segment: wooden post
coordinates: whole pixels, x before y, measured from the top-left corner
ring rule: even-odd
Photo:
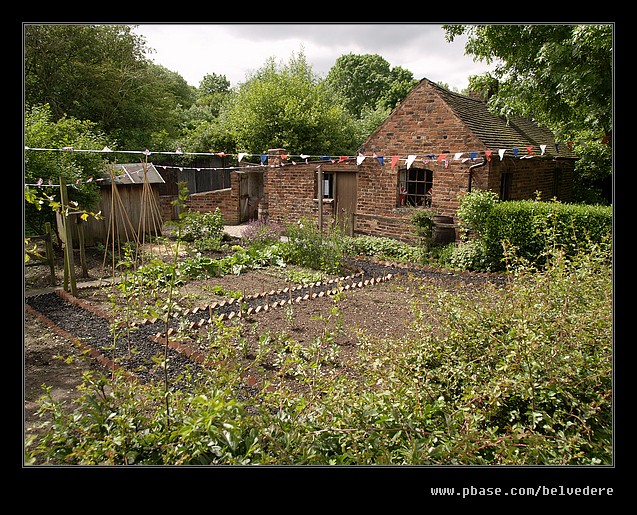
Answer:
[[[321,166],[319,164],[318,169],[318,194],[317,192],[318,198],[318,223],[320,232],[321,240],[322,242],[323,230],[323,197],[324,193],[323,186],[323,174]]]
[[[55,286],[56,282],[55,270],[54,261],[54,256],[52,242],[52,228],[50,222],[46,222],[45,227],[45,242],[46,256],[50,267],[51,279],[51,286]]]
[[[68,285],[70,280],[71,295],[77,296],[76,282],[75,277],[75,269],[73,253],[72,236],[72,230],[69,221],[69,215],[64,216],[64,211],[68,209],[68,197],[65,180],[62,176],[60,179],[60,185],[62,212],[61,220],[63,222],[65,238],[64,253],[64,287],[65,291],[68,291]]]
[[[82,277],[87,278],[89,277],[87,264],[85,252],[85,244],[84,233],[83,222],[81,218],[76,216],[76,224],[78,231],[79,248],[80,254],[80,259],[82,271]]]

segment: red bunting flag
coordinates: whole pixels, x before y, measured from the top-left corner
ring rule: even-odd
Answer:
[[[533,156],[534,154],[532,148],[534,147],[530,146],[527,146],[526,148],[529,155]]]
[[[391,167],[392,171],[398,162],[400,156],[394,155],[393,157],[392,155]]]
[[[490,161],[491,160],[491,156],[492,152],[491,150],[486,150],[485,152],[487,159],[487,161]]]
[[[446,158],[447,154],[440,154],[437,159],[438,162],[441,162]]]

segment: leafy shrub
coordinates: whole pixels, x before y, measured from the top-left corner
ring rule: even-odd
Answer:
[[[245,271],[263,268],[271,265],[280,266],[285,266],[283,251],[279,245],[244,248],[240,246],[233,246],[233,253],[219,259],[213,259],[209,257],[199,255],[185,259],[179,266],[179,273],[183,278],[194,279],[227,275],[238,275]]]
[[[365,236],[347,237],[343,239],[344,247],[344,251],[347,255],[373,257],[380,259],[392,259],[404,262],[422,262],[425,253],[424,249],[391,238],[370,236],[364,235]]]
[[[289,224],[286,228],[287,241],[281,244],[285,261],[289,263],[310,268],[328,273],[338,274],[341,270],[341,262],[343,254],[343,235],[337,224],[321,231],[315,221],[304,218],[296,223]]]
[[[250,220],[243,230],[243,240],[247,242],[249,245],[258,246],[270,245],[279,242],[285,231],[283,227],[275,222],[270,220],[267,218],[261,218],[263,219]]]
[[[463,270],[469,270],[483,272],[489,272],[493,271],[493,267],[487,258],[486,249],[484,243],[480,240],[469,240],[455,244],[449,258],[449,263],[452,268]]]
[[[155,384],[136,383],[132,389],[129,380],[118,371],[114,371],[112,380],[93,372],[85,373],[81,396],[74,401],[81,416],[70,415],[52,399],[49,387],[43,401],[41,412],[50,414],[51,422],[44,423],[44,428],[51,428],[33,450],[34,454],[45,454],[49,463],[75,465],[160,465],[245,464],[250,462],[251,427],[244,428],[242,421],[246,414],[227,387],[213,387],[189,392],[177,391],[171,394],[173,408],[167,414],[163,390]]]
[[[210,250],[218,250],[222,239],[224,226],[222,214],[218,207],[212,212],[206,212],[204,213],[191,210],[181,213],[180,217],[181,231],[181,239],[192,243],[198,251]]]
[[[461,197],[457,213],[463,231],[473,231],[479,236],[483,235],[487,227],[487,222],[494,208],[499,202],[497,195],[494,192],[485,190],[473,190],[473,191]]]
[[[416,235],[419,236],[424,247],[429,250],[433,243],[433,211],[426,209],[417,209],[411,217],[411,222],[414,226]]]

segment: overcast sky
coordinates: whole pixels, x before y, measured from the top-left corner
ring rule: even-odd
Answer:
[[[440,24],[405,24],[401,23],[359,24],[307,24],[301,23],[279,24],[264,23],[260,24],[165,24],[140,24],[133,32],[145,37],[147,46],[154,50],[148,57],[158,64],[178,73],[191,85],[198,86],[205,74],[225,75],[233,86],[246,80],[247,76],[263,66],[268,58],[274,58],[276,62],[286,64],[292,55],[297,55],[302,51],[314,72],[324,77],[340,56],[346,54],[377,54],[384,58],[391,67],[400,66],[412,72],[415,79],[426,78],[434,82],[443,82],[460,91],[468,86],[468,78],[493,68],[483,63],[473,61],[472,57],[464,55],[465,38],[458,38],[452,43],[447,42]]]

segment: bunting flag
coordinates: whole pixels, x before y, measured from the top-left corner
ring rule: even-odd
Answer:
[[[104,153],[141,154],[148,156],[153,155],[180,155],[201,156],[236,157],[238,162],[242,162],[247,156],[253,157],[258,156],[262,162],[268,161],[263,157],[269,155],[264,153],[256,154],[245,152],[241,152],[237,154],[228,154],[224,152],[185,152],[181,147],[177,147],[175,151],[151,152],[148,148],[142,151],[128,150],[113,150],[106,146],[99,150],[77,149],[71,146],[66,146],[59,148],[36,148],[25,146],[25,150],[32,151],[54,151],[77,152]],[[432,153],[423,154],[423,156],[430,160],[434,160],[441,162],[449,156],[449,153],[436,154]],[[470,154],[472,161],[481,152],[473,151],[454,152],[452,160],[460,160],[464,154]],[[306,154],[294,154],[302,159],[306,160],[312,157],[327,161],[333,161],[332,157],[328,155],[313,156]],[[338,162],[356,159],[359,164],[366,156],[360,152],[355,156],[340,156]],[[398,155],[392,155],[392,168],[394,168],[402,158]],[[528,155],[535,155],[534,148],[531,144],[526,147]],[[541,151],[541,155],[545,155],[547,145],[541,144],[539,147]],[[419,156],[410,154],[406,159],[411,163]],[[509,150],[516,156],[519,156],[519,149],[515,147]],[[280,154],[281,160],[286,160],[290,158],[291,154]],[[555,152],[560,153],[559,143],[555,143]],[[502,156],[508,149],[499,149],[498,152]],[[574,143],[570,141],[566,144],[573,149]],[[374,152],[373,158],[380,158]],[[492,154],[491,149],[484,153]],[[611,137],[605,137],[606,143]]]
[[[66,146],[59,148],[35,148],[24,146],[25,151],[46,151],[53,152],[57,151],[85,153],[111,153],[153,155],[169,155],[173,154],[182,155],[219,156],[217,157],[235,156],[240,166],[204,167],[195,167],[164,165],[154,165],[158,168],[186,170],[222,170],[227,171],[251,169],[255,168],[261,170],[268,162],[268,153],[254,154],[246,152],[235,154],[227,154],[223,152],[184,152],[181,146],[170,152],[151,152],[148,148],[142,151],[124,150],[113,150],[105,145],[101,150],[89,149],[77,149],[72,146]],[[421,154],[422,161],[425,165],[429,165],[430,160],[442,164],[447,168],[450,166],[449,153],[442,153],[437,155],[433,153]],[[391,170],[393,171],[401,160],[405,160],[407,170],[411,167],[419,155],[411,154],[404,158],[399,155],[391,155]],[[310,164],[310,158],[336,163],[336,160],[327,155],[293,154],[304,160],[306,164]],[[526,155],[519,156],[519,150],[516,146],[510,149],[514,157],[522,159],[533,158],[536,154],[532,145],[526,145]],[[470,152],[457,152],[453,154],[453,160],[460,160],[463,164],[469,159],[461,157],[468,153],[472,162],[483,152],[475,151]],[[340,156],[338,163],[356,159],[356,166],[360,166],[367,157],[361,151],[355,156]],[[267,165],[270,167],[296,165],[296,161],[286,162],[291,156],[290,154],[280,154],[281,162],[276,165]],[[254,163],[241,164],[244,159],[248,157],[260,157],[260,164]],[[373,157],[377,159],[380,165],[384,166],[384,157],[373,152]],[[36,184],[25,184],[25,186],[45,187],[43,179],[39,179]],[[486,161],[491,162],[492,150],[484,150]],[[498,153],[502,161],[508,149],[499,149]],[[542,143],[539,147],[542,156],[546,155],[546,145]],[[560,143],[555,143],[555,153],[560,154]],[[96,179],[89,178],[85,182],[102,181],[105,179]],[[573,142],[569,141],[566,146],[573,149]],[[77,187],[79,180],[68,186]],[[49,186],[55,186],[49,180]],[[606,142],[611,138],[607,136]]]

